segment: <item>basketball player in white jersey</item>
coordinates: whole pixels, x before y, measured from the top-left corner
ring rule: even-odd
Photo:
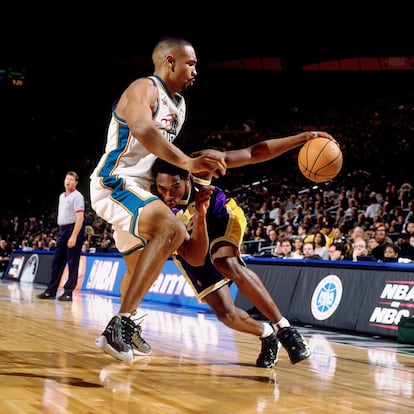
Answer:
[[[96,341],[96,345],[115,358],[128,363],[133,361],[134,353],[149,354],[152,348],[140,337],[140,328],[131,318],[148,290],[161,272],[166,260],[189,236],[184,225],[161,200],[150,192],[151,168],[155,158],[159,157],[177,166],[195,173],[202,172],[216,176],[227,173],[223,154],[219,153],[190,157],[173,144],[183,125],[186,113],[186,104],[181,92],[193,85],[195,80],[197,59],[193,46],[185,39],[167,38],[158,42],[153,51],[154,75],[146,78],[140,78],[132,82],[113,106],[112,115],[108,129],[105,151],[92,174],[90,184],[91,205],[98,215],[112,225],[116,246],[125,259],[127,271],[121,285],[121,302],[119,313],[113,317],[102,334]]]

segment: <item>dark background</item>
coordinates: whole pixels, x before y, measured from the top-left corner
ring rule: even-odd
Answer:
[[[229,125],[237,128],[246,119],[253,119],[263,124],[276,125],[287,117],[291,108],[297,106],[305,107],[316,126],[323,125],[322,113],[325,108],[362,98],[373,99],[382,95],[399,95],[410,101],[414,84],[412,71],[355,73],[335,72],[303,73],[302,65],[319,61],[361,56],[414,56],[414,45],[409,12],[395,3],[393,10],[370,6],[363,12],[350,5],[338,5],[335,11],[323,7],[294,5],[290,10],[281,10],[277,4],[256,2],[254,8],[228,4],[225,13],[220,7],[211,5],[172,4],[162,8],[144,7],[133,9],[121,2],[104,9],[86,11],[71,5],[58,10],[51,8],[42,10],[39,5],[32,6],[32,10],[16,8],[9,12],[3,8],[4,23],[1,28],[0,67],[21,69],[25,73],[24,86],[18,87],[0,81],[1,163],[4,174],[2,186],[2,211],[11,208],[45,209],[62,189],[63,174],[69,169],[75,169],[84,175],[81,188],[87,191],[87,179],[102,151],[112,102],[132,79],[152,73],[151,52],[157,40],[166,35],[182,36],[193,42],[199,58],[197,83],[187,95],[188,105],[187,130],[212,129]],[[213,63],[256,57],[279,57],[284,70],[276,71],[210,69]]]

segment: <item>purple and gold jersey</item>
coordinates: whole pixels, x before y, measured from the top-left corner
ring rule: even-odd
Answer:
[[[239,248],[241,244],[247,222],[243,210],[239,207],[234,199],[227,199],[225,193],[220,188],[215,187],[206,216],[207,228],[209,239],[209,251],[215,243],[222,241],[226,241],[234,245]],[[228,279],[224,278],[214,266],[210,258],[210,253],[208,253],[205,264],[198,267],[191,266],[179,255],[175,252],[173,259],[195,291],[198,300],[202,303],[204,297],[224,285],[230,282]],[[194,184],[187,204],[180,209],[173,209],[174,212],[186,226],[187,230],[191,235],[195,210],[195,193]],[[238,259],[242,262],[240,255]]]

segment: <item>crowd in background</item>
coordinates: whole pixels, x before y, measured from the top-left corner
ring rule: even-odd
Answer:
[[[366,245],[363,251],[377,261],[384,261],[384,251],[396,250],[397,259],[414,260],[413,218],[414,191],[411,183],[414,127],[414,106],[405,99],[393,97],[338,104],[334,109],[317,107],[313,108],[293,107],[272,117],[259,117],[221,126],[210,130],[193,128],[185,131],[178,145],[187,152],[209,147],[225,150],[244,147],[264,139],[290,135],[305,130],[316,129],[328,131],[340,142],[344,163],[341,173],[330,182],[317,184],[308,181],[301,175],[297,166],[297,151],[291,151],[269,162],[231,170],[213,183],[224,189],[229,197],[234,197],[244,209],[248,223],[243,244],[243,253],[254,255],[267,254],[273,257],[284,257],[292,255],[296,257],[319,257],[323,260],[331,260],[335,257],[356,261],[357,243]],[[80,189],[87,197],[91,166],[95,164],[93,153],[88,154],[84,146],[80,152],[77,146],[71,145],[64,158],[48,157],[42,163],[26,164],[31,180],[46,184],[41,187],[31,186],[29,181],[19,189],[23,197],[9,207],[2,201],[0,223],[0,258],[9,256],[12,249],[53,250],[56,240],[56,215],[54,198],[61,188],[60,182],[48,187],[47,182],[61,176],[69,169],[76,169],[81,177]],[[88,208],[86,212],[87,239],[83,251],[115,252],[111,228]],[[7,259],[0,259],[1,270],[7,265]],[[361,229],[361,240],[356,238],[355,229]],[[376,245],[382,246],[374,252]],[[45,193],[52,186],[53,191]]]

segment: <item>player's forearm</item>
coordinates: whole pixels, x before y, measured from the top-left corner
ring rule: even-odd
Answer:
[[[161,133],[157,128],[152,128],[145,131],[141,131],[141,133],[138,138],[140,142],[149,152],[166,161],[181,168],[188,170],[191,163],[191,158],[183,152],[175,145],[168,141]]]
[[[307,140],[307,135],[303,133],[287,137],[265,140],[248,147],[240,150],[228,151],[226,154],[226,160],[228,168],[240,167],[245,165],[258,163],[270,160],[304,144]]]
[[[204,215],[202,216],[196,213],[194,217],[193,226],[190,239],[182,244],[178,250],[179,254],[190,264],[193,266],[200,266],[204,264],[206,256],[208,252],[209,244],[209,239],[208,237],[206,220]]]

